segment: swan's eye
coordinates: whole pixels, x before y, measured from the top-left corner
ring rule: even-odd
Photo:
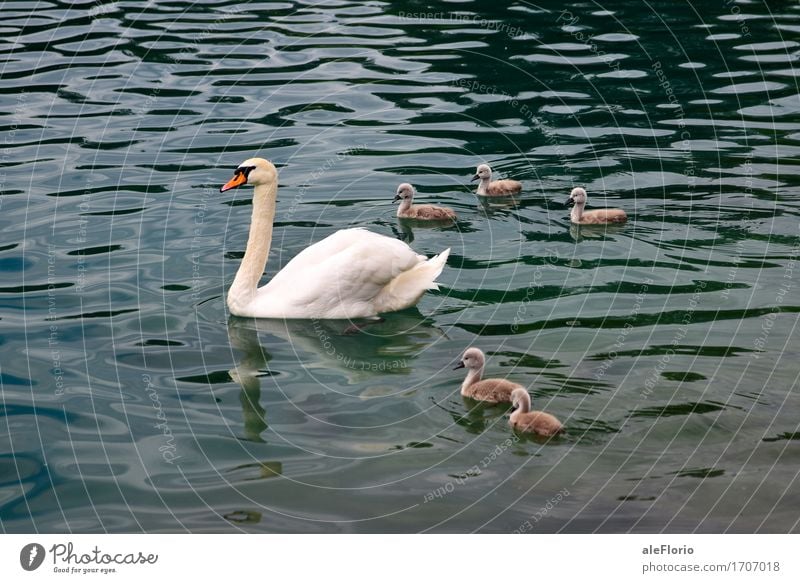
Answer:
[[[247,178],[248,177],[250,172],[256,168],[255,166],[249,166],[245,167],[237,167],[234,173],[235,175],[242,174]]]

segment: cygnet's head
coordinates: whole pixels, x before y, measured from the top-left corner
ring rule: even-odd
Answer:
[[[243,162],[235,169],[233,178],[220,188],[220,192],[224,192],[238,187],[247,184],[255,186],[272,183],[277,180],[277,171],[274,165],[266,159],[260,158],[251,158]]]
[[[399,200],[413,200],[415,192],[414,188],[411,184],[407,183],[403,183],[398,186],[393,202],[397,202]]]
[[[454,370],[466,367],[471,370],[480,370],[484,365],[485,359],[484,353],[479,349],[475,347],[471,347],[465,351],[458,365],[454,366]]]
[[[528,393],[524,388],[518,388],[513,390],[511,394],[512,409],[519,409],[527,413],[530,409],[531,403],[530,397]]]
[[[587,197],[587,194],[584,188],[577,187],[572,190],[570,195],[565,204],[570,206],[575,205],[585,205]]]
[[[490,180],[492,175],[492,171],[489,165],[485,164],[481,164],[477,166],[476,173],[471,180],[474,181],[479,179],[482,180]]]

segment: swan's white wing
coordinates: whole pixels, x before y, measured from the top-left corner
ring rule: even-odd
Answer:
[[[404,242],[360,229],[349,229],[337,232],[304,250],[295,257],[266,285],[258,290],[254,303],[254,315],[262,317],[343,318],[363,317],[376,315],[380,307],[375,300],[396,277],[427,261],[425,257],[417,254]]]

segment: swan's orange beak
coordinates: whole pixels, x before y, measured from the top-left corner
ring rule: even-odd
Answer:
[[[224,192],[231,189],[239,187],[247,182],[247,175],[243,172],[237,172],[232,179],[231,179],[220,188],[220,192]]]

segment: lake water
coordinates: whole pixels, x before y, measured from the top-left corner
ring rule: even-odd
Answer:
[[[796,2],[466,2],[426,5],[414,2],[176,2],[3,2],[1,9],[2,87],[0,362],[0,523],[5,532],[795,532],[800,531],[798,349],[800,215],[800,5]],[[246,246],[251,189],[218,193],[238,163],[254,155],[270,158],[280,169],[278,216],[267,278],[305,247],[340,228],[359,226],[408,241],[420,254],[453,249],[439,287],[411,309],[355,332],[342,322],[259,322],[230,318],[223,300]],[[549,442],[513,436],[503,408],[480,408],[461,400],[456,359],[471,344],[487,351],[487,373],[527,385],[535,403],[567,424],[566,436]],[[460,214],[451,228],[399,224],[391,201],[398,183],[416,184],[419,202],[445,203]],[[630,223],[603,230],[571,227],[564,201],[573,185],[587,187],[590,207],[622,207]],[[517,200],[481,202],[468,181],[482,161],[525,186]]]

